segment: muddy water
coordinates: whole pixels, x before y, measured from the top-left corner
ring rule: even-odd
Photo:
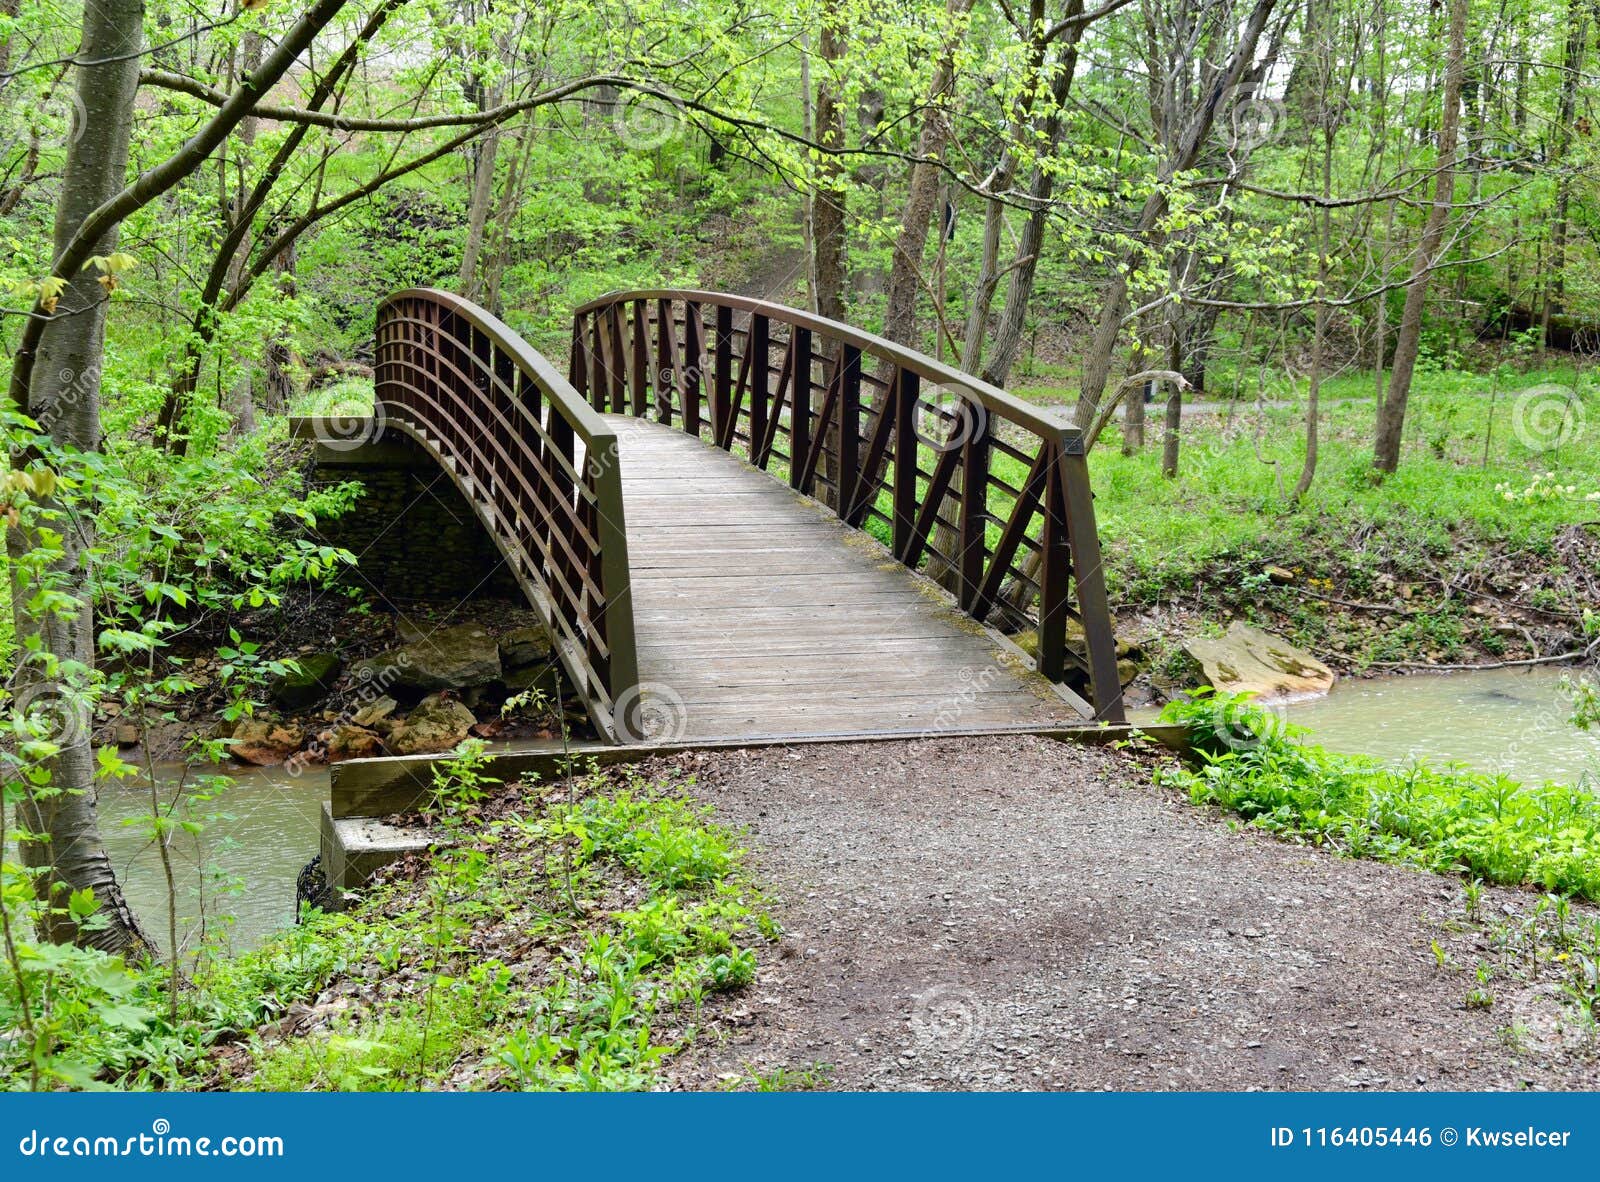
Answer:
[[[1600,736],[1579,732],[1567,723],[1571,707],[1561,688],[1562,670],[1536,669],[1475,672],[1341,681],[1327,698],[1290,704],[1281,710],[1293,723],[1310,728],[1312,740],[1338,751],[1369,754],[1397,765],[1422,756],[1438,762],[1458,761],[1527,781],[1555,780],[1572,783],[1600,778]],[[228,815],[209,824],[201,837],[182,836],[175,845],[180,930],[188,943],[198,938],[202,901],[214,933],[218,913],[234,916],[227,939],[237,949],[253,947],[273,931],[293,923],[296,876],[317,851],[320,811],[329,791],[326,769],[311,769],[296,777],[280,769],[236,769],[229,789],[205,809]],[[166,946],[166,886],[159,856],[142,825],[121,823],[149,813],[148,790],[131,784],[101,788],[102,827],[117,871],[135,908]]]
[[[1291,722],[1312,729],[1311,739],[1333,750],[1369,754],[1397,765],[1422,756],[1437,762],[1457,761],[1524,781],[1596,782],[1600,775],[1600,734],[1581,732],[1568,723],[1572,708],[1560,682],[1573,671],[1539,666],[1531,669],[1478,671],[1341,681],[1327,697],[1288,705],[1282,711]]]
[[[212,934],[226,930],[228,945],[239,950],[256,946],[271,932],[294,922],[296,876],[318,850],[320,814],[330,788],[326,768],[311,768],[294,777],[282,768],[232,770],[229,787],[197,812],[225,814],[195,836],[182,834],[174,839],[173,851],[180,939],[189,945],[199,938],[202,913]],[[135,910],[164,950],[167,945],[167,886],[159,854],[142,819],[150,814],[149,787],[130,783],[101,786],[99,797],[102,831],[120,880]],[[232,925],[218,924],[217,915],[233,915]],[[161,776],[176,775],[176,768],[162,768]]]

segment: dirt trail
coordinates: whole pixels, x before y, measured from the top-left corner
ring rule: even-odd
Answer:
[[[869,1089],[1352,1089],[1600,1087],[1593,1044],[1539,1037],[1553,1015],[1509,1000],[1487,1011],[1465,1009],[1470,974],[1438,968],[1430,944],[1436,938],[1472,965],[1471,935],[1440,931],[1443,921],[1462,915],[1460,883],[1399,867],[1348,860],[1240,829],[1150,785],[1149,772],[1124,756],[1027,738],[825,747],[684,759],[727,823],[749,826],[756,871],[772,889],[787,934],[778,955],[768,955],[757,983],[714,1011],[711,1034],[674,1068],[678,1087],[716,1087],[720,1079],[829,1063],[835,1087]],[[1488,891],[1485,907],[1526,910],[1530,893]],[[1502,1032],[1514,1022],[1533,1032],[1513,1049]]]

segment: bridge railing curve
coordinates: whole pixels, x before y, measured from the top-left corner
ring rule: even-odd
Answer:
[[[597,724],[613,738],[628,730],[619,715],[636,699],[638,674],[616,433],[553,366],[506,325],[477,305],[447,292],[418,288],[400,291],[380,304],[376,319],[375,410],[382,421],[416,439],[452,477],[474,507],[549,630],[562,664]]]
[[[1094,718],[1120,722],[1125,717],[1081,431],[1063,417],[884,338],[796,309],[746,297],[699,290],[647,289],[612,293],[575,310],[569,375],[572,384],[599,411],[653,418],[736,454],[828,505],[847,524],[876,534],[908,568],[925,568],[954,594],[963,613],[1031,638],[1036,666],[1047,678],[1082,690]]]

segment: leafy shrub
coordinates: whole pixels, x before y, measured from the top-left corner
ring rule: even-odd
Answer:
[[[1284,725],[1267,711],[1239,696],[1204,693],[1166,707],[1161,720],[1186,724],[1196,737],[1201,765],[1162,770],[1160,781],[1184,789],[1195,803],[1216,804],[1239,813],[1257,827],[1326,844],[1348,854],[1416,864],[1438,872],[1461,873],[1504,884],[1535,884],[1554,891],[1600,901],[1600,799],[1581,786],[1521,784],[1504,776],[1457,767],[1439,768],[1423,762],[1399,770],[1365,757],[1339,754],[1299,741],[1300,729]]]

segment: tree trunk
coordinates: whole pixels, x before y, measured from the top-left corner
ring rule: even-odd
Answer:
[[[1177,475],[1181,434],[1182,386],[1176,382],[1171,382],[1166,403],[1163,428],[1162,476],[1167,479],[1175,479]]]
[[[1045,0],[1032,0],[1028,17],[1031,41],[1027,79],[1011,123],[1009,142],[1002,149],[1000,157],[985,186],[994,196],[986,204],[979,273],[970,298],[960,364],[967,373],[977,373],[981,361],[990,312],[1002,277],[1000,257],[1007,205],[1001,198],[1011,190],[1019,164],[1016,145],[1026,142],[1046,154],[1054,150],[1056,137],[1051,130],[1059,125],[1059,110],[1065,99],[1076,64],[1076,48],[1081,36],[1081,26],[1075,26],[1066,36],[1056,77],[1051,80],[1050,95],[1052,106],[1044,115],[1046,134],[1042,144],[1035,139],[1034,130],[1039,123],[1033,107],[1045,60],[1046,46],[1043,42]],[[1069,0],[1066,17],[1082,15],[1082,0]],[[1030,211],[1030,217],[1044,216],[1037,207]]]
[[[1434,199],[1426,217],[1399,326],[1388,391],[1380,410],[1373,464],[1379,473],[1392,473],[1398,466],[1407,400],[1420,345],[1423,315],[1430,275],[1438,256],[1453,199],[1454,170],[1465,57],[1465,35],[1469,9],[1468,0],[1450,0],[1448,44],[1438,145],[1437,173]]]
[[[1020,350],[1046,225],[1046,208],[1054,192],[1054,172],[1044,168],[1035,168],[1029,186],[1030,211],[1024,222],[1014,254],[999,322],[996,328],[988,361],[982,372],[983,379],[997,386],[1005,386]],[[1051,90],[1052,108],[1044,120],[1042,152],[1052,153],[1059,144],[1062,127],[1060,112],[1069,94],[1075,71],[1079,33],[1073,32]]]
[[[486,305],[495,316],[503,318],[502,282],[510,260],[512,223],[527,179],[530,158],[536,135],[536,126],[531,118],[523,123],[514,139],[512,150],[513,158],[492,223],[492,246],[489,252],[484,285]]]
[[[1165,408],[1163,428],[1161,473],[1165,479],[1171,480],[1177,477],[1180,445],[1183,387],[1182,381],[1170,381]],[[1186,350],[1183,330],[1181,309],[1173,305],[1169,310],[1167,368],[1175,373],[1181,371]]]
[[[964,31],[964,16],[971,10],[974,0],[947,0],[947,14],[953,24],[931,78],[918,144],[918,154],[922,161],[914,165],[892,260],[883,335],[893,342],[915,347],[916,304],[926,243],[943,175],[938,163],[948,146],[952,130],[948,106],[954,90],[955,70],[955,50]]]
[[[1331,208],[1325,204],[1320,211],[1319,219],[1317,296],[1319,301],[1315,310],[1311,365],[1306,414],[1306,448],[1301,473],[1289,499],[1298,504],[1309,490],[1314,478],[1318,461],[1320,396],[1330,310],[1326,301],[1331,243]],[[1330,115],[1323,131],[1322,176],[1322,194],[1326,200],[1331,194],[1331,175],[1336,128]]]
[[[1122,451],[1125,456],[1133,456],[1145,446],[1146,406],[1145,390],[1136,392],[1128,398],[1122,428]],[[1136,341],[1130,356],[1129,373],[1138,373],[1144,371],[1143,346]]]
[[[20,696],[36,702],[52,695],[59,708],[59,751],[49,769],[54,796],[27,796],[18,804],[21,826],[43,838],[20,843],[23,865],[45,871],[36,881],[48,903],[43,935],[57,942],[75,941],[112,952],[137,954],[153,948],[127,905],[100,836],[96,807],[91,713],[60,696],[59,687],[30,664]],[[78,66],[76,86],[84,117],[78,138],[69,145],[55,223],[54,254],[59,259],[89,214],[123,188],[139,74],[144,12],[143,0],[101,0],[84,6],[81,58],[94,64]],[[82,311],[50,320],[42,330],[28,388],[29,412],[56,443],[87,451],[97,450],[101,442],[98,404],[107,305],[94,270],[73,269],[60,301]],[[94,656],[93,612],[86,593],[85,552],[94,546],[88,518],[77,518],[75,528],[60,531],[63,554],[57,567],[68,590],[82,598],[80,610],[69,616],[29,611],[30,589],[14,584],[12,602],[19,652],[36,642],[41,651],[92,668]],[[91,888],[104,921],[96,930],[80,927],[65,912],[65,893]],[[119,228],[113,224],[91,245],[94,256],[115,252]],[[7,542],[14,560],[29,549],[34,539],[13,528]]]
[[[813,200],[813,270],[815,278],[816,311],[827,319],[843,320],[846,276],[846,195],[841,180],[842,163],[839,157],[825,154],[818,163],[818,188]],[[818,142],[829,149],[842,149],[845,141],[844,114],[839,99],[838,63],[844,58],[844,33],[837,23],[840,17],[831,4],[825,11],[819,38],[819,52],[824,65],[817,83],[815,116]]]
[[[1576,110],[1578,80],[1583,71],[1588,39],[1588,18],[1578,12],[1577,0],[1567,5],[1568,34],[1566,42],[1558,113],[1553,128],[1555,140],[1549,164],[1555,175],[1556,194],[1554,216],[1552,221],[1550,259],[1542,303],[1543,329],[1540,340],[1548,348],[1550,317],[1564,311],[1565,291],[1564,276],[1570,220],[1572,169],[1563,166],[1569,149]]]
[[[458,275],[458,291],[465,299],[476,300],[479,289],[478,264],[490,212],[494,203],[494,179],[501,131],[492,127],[479,142],[475,162],[468,220],[468,231]],[[500,92],[496,91],[485,97],[483,110],[500,105]]]

